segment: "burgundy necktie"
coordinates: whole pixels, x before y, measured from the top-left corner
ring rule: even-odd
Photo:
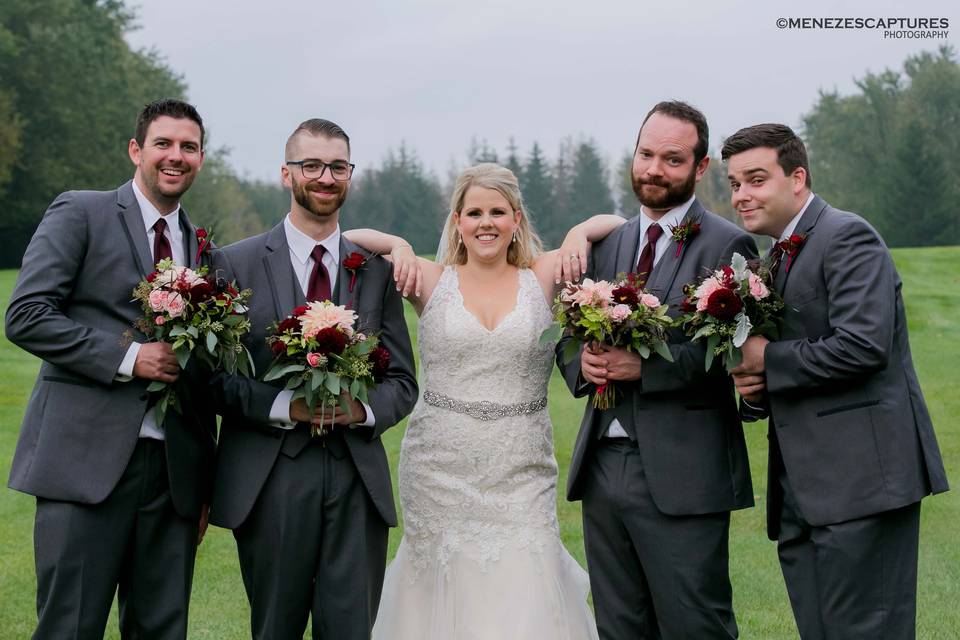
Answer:
[[[323,264],[322,259],[325,252],[324,246],[317,244],[312,251],[311,256],[315,263],[309,282],[306,297],[307,302],[330,300],[331,296],[331,288],[329,275],[326,268]]]
[[[638,284],[640,287],[644,287],[654,267],[656,251],[656,244],[663,231],[662,227],[658,224],[654,223],[647,228],[646,234],[647,242],[642,251],[637,264]]]
[[[164,259],[172,259],[173,257],[171,245],[165,234],[167,223],[164,218],[160,218],[152,227],[155,233],[153,250],[154,260],[154,265]]]

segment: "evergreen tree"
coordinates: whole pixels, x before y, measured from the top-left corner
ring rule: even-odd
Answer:
[[[548,227],[553,214],[552,191],[552,182],[547,161],[538,143],[534,142],[528,159],[520,174],[520,184],[524,201],[530,220],[539,234],[542,228]]]

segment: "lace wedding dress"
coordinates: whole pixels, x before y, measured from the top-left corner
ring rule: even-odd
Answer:
[[[588,576],[561,543],[556,515],[557,468],[545,395],[553,363],[553,348],[539,345],[539,337],[552,318],[535,274],[521,269],[516,308],[491,332],[464,307],[455,269],[447,267],[423,311],[418,332],[423,394],[412,415],[402,443],[399,466],[399,488],[405,531],[396,556],[388,569],[373,638],[384,640],[578,640],[598,637],[587,603]]]

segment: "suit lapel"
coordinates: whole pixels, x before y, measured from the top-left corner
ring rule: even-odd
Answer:
[[[625,223],[623,232],[621,234],[614,262],[614,272],[611,277],[611,280],[615,279],[618,273],[630,273],[636,271],[636,263],[637,255],[640,239],[640,218],[638,214]]]
[[[801,217],[793,233],[805,236],[809,235],[827,206],[826,202],[816,195]],[[789,270],[787,266],[788,262],[786,254],[783,256],[774,283],[777,292],[782,296],[784,292],[789,273],[796,267],[796,262],[805,254],[802,246],[790,262]]]
[[[286,318],[295,307],[305,303],[305,298],[292,267],[289,248],[282,221],[270,231],[267,237],[263,262],[267,277],[272,286],[270,288],[273,296],[277,318]]]
[[[181,207],[179,215],[180,226],[182,235],[185,254],[185,260],[189,268],[194,269],[201,265],[201,261],[197,261],[197,255],[198,241],[196,235],[196,229],[189,219],[185,210]]]
[[[132,182],[128,182],[118,189],[118,215],[120,222],[133,256],[134,261],[143,278],[154,271],[153,255],[147,241],[147,236],[142,214],[133,191]]]
[[[646,288],[654,295],[663,300],[665,295],[670,291],[684,255],[688,250],[688,245],[694,240],[690,238],[686,243],[678,255],[676,243],[672,238],[666,247],[666,255],[661,256],[651,275],[651,281]],[[693,223],[700,224],[704,211],[698,200],[695,199],[680,224]],[[666,233],[670,229],[665,229]]]
[[[345,259],[354,252],[366,253],[353,243],[345,239],[341,233],[339,246],[340,254],[340,263],[338,266],[337,278],[333,294],[334,299],[338,305],[342,305],[349,309],[355,309],[355,301],[358,290],[362,283],[362,267],[358,270],[355,285],[352,292],[350,289],[350,280],[352,275],[344,266]]]

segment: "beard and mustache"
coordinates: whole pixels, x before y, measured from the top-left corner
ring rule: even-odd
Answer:
[[[348,188],[346,184],[338,183],[323,185],[313,182],[302,182],[294,180],[292,184],[292,191],[296,202],[305,209],[317,216],[326,217],[335,213],[341,208],[347,197]],[[327,202],[318,202],[311,196],[311,192],[330,193],[338,194],[335,200]]]
[[[696,171],[694,168],[683,183],[673,183],[660,178],[645,179],[632,174],[631,179],[633,190],[641,204],[652,210],[665,210],[674,208],[686,202],[694,193],[696,185]],[[643,190],[645,186],[662,187],[657,195],[651,195]]]

